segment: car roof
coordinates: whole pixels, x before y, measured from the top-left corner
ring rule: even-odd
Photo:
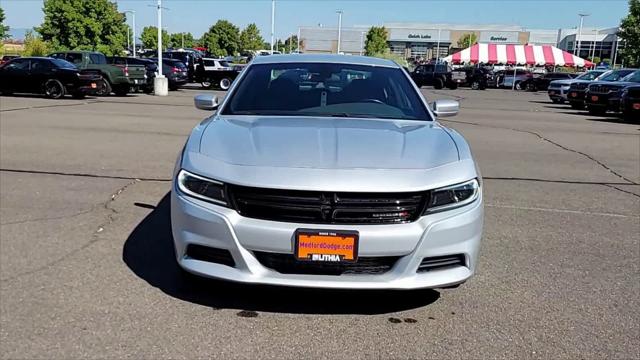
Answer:
[[[359,65],[388,67],[393,68],[400,68],[400,66],[391,60],[365,56],[357,56],[330,54],[287,54],[283,55],[278,55],[258,56],[253,59],[252,64],[267,64],[290,63],[333,63]]]

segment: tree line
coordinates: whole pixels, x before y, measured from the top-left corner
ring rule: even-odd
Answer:
[[[124,13],[118,11],[117,4],[109,0],[44,0],[43,6],[44,20],[40,26],[34,28],[35,33],[28,33],[25,39],[25,55],[46,55],[49,51],[66,50],[88,50],[99,51],[109,55],[121,55],[126,47],[131,30],[127,23]],[[167,47],[188,47],[201,46],[207,48],[212,55],[217,56],[236,55],[244,51],[269,49],[271,45],[264,41],[256,24],[249,24],[243,30],[226,20],[218,20],[197,40],[191,33],[177,33],[169,34],[166,30],[162,31],[163,43]],[[640,0],[629,0],[629,14],[621,21],[618,36],[625,45],[618,56],[627,66],[640,66]],[[365,47],[366,54],[370,56],[397,57],[390,52],[387,42],[388,34],[386,28],[373,26],[367,33]],[[143,27],[140,39],[144,48],[155,49],[157,42],[157,28],[153,26]],[[277,40],[276,49],[285,52],[298,49],[298,40],[295,35],[283,40]],[[8,37],[9,27],[4,25],[5,15],[0,7],[0,41]],[[458,45],[478,42],[474,34],[468,34]]]

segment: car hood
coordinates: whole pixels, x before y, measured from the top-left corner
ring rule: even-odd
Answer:
[[[347,169],[428,169],[458,161],[459,157],[456,145],[445,129],[435,122],[427,121],[385,120],[345,118],[289,117],[220,116],[209,123],[200,141],[200,154],[233,165],[269,167],[298,168]]]
[[[559,86],[565,85],[569,85],[576,81],[572,79],[564,79],[562,80],[554,80],[550,82],[550,85],[561,85]]]

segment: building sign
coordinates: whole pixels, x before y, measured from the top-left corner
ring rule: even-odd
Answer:
[[[443,42],[450,42],[450,30],[426,29],[400,28],[389,28],[389,41],[404,42],[430,42],[437,43],[438,41]]]
[[[519,32],[515,31],[505,31],[501,32],[491,31],[480,31],[480,37],[479,42],[484,43],[512,44],[516,44],[519,43]]]

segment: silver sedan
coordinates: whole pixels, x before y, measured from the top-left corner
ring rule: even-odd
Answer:
[[[234,83],[222,104],[214,96],[200,95],[195,98],[196,108],[217,111],[193,129],[176,164],[171,197],[171,220],[177,261],[187,273],[245,283],[309,287],[361,289],[405,289],[450,287],[463,283],[473,275],[476,268],[483,227],[482,181],[468,145],[461,135],[437,122],[435,118],[455,115],[458,111],[458,102],[440,99],[429,106],[404,69],[391,61],[367,57],[328,55],[275,55],[256,58]]]

